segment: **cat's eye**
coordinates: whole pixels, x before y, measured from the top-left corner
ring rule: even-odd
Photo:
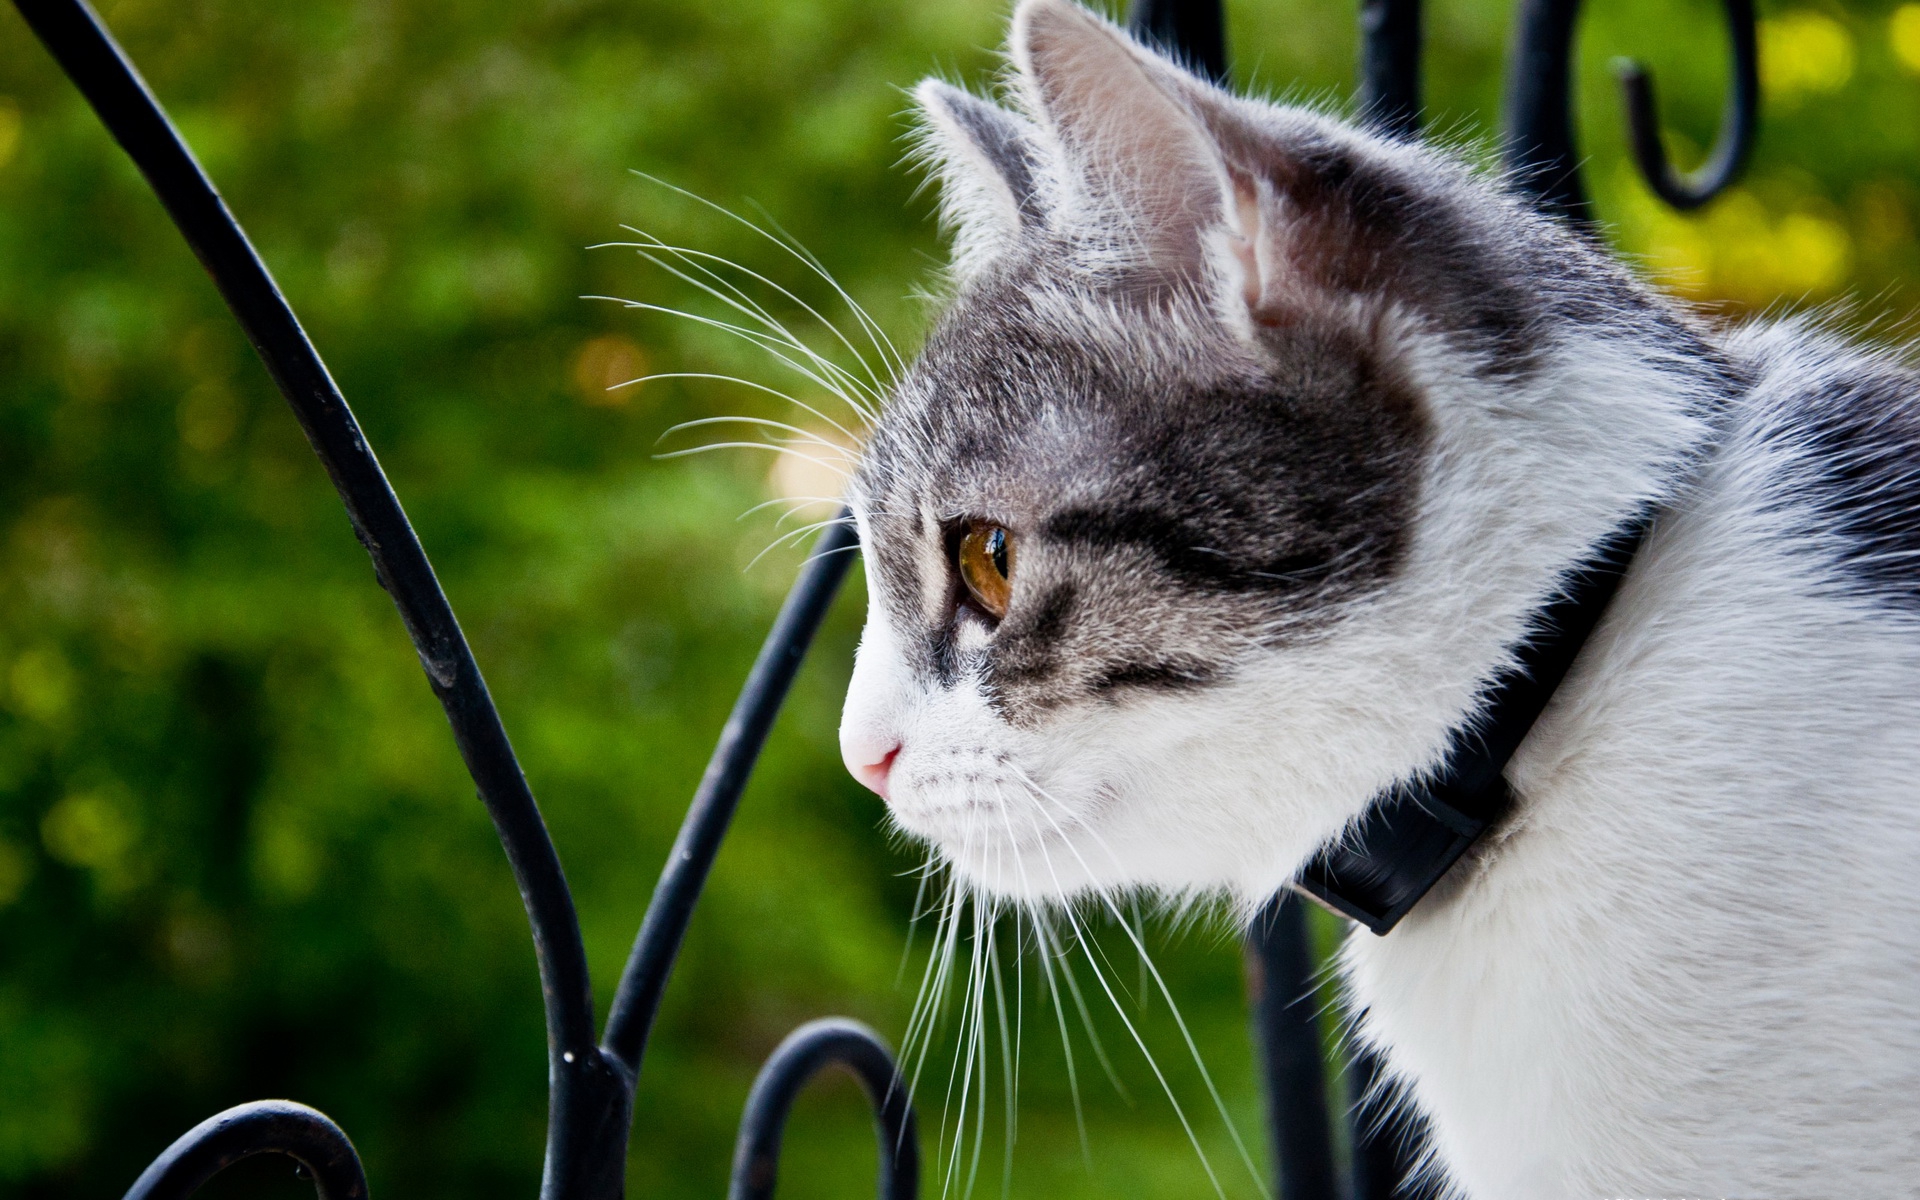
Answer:
[[[1012,534],[1001,526],[986,522],[975,522],[968,526],[959,543],[956,556],[959,574],[973,604],[998,621],[1006,615],[1012,594],[1011,578],[1014,567],[1014,547]]]

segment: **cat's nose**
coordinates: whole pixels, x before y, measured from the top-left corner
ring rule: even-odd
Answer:
[[[856,780],[885,800],[889,797],[889,781],[892,769],[901,748],[899,742],[893,742],[883,749],[876,745],[859,746],[843,740],[843,761]]]

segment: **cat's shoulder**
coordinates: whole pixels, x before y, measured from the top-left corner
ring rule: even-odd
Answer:
[[[1796,516],[1795,530],[1833,559],[1847,585],[1867,597],[1920,612],[1920,375],[1913,346],[1861,344],[1806,317],[1753,323],[1731,333],[1727,347],[1751,380],[1743,400],[1730,411],[1727,449],[1755,471],[1774,511]]]

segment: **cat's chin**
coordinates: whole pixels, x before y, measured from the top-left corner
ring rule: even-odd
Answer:
[[[892,798],[888,805],[894,825],[915,840],[929,844],[955,875],[977,890],[1008,899],[1032,901],[1067,898],[1098,887],[1114,885],[1113,868],[1098,872],[1082,844],[1099,842],[1077,818],[1046,815],[1030,805],[1015,806],[1000,799],[959,794]]]
[[[895,827],[913,839],[929,845],[957,879],[978,892],[1011,901],[1042,905],[1094,893],[1146,889],[1171,895],[1224,894],[1258,900],[1291,881],[1287,864],[1300,861],[1310,847],[1305,841],[1263,854],[1220,854],[1218,846],[1202,839],[1183,839],[1160,829],[1150,836],[1133,829],[1111,809],[1095,805],[1085,815],[1050,814],[1029,803],[1008,802],[1002,797],[955,794],[941,797],[896,797],[888,804]]]
[[[1095,891],[1112,888],[1112,882],[1099,879],[1064,852],[1064,844],[1048,849],[1041,845],[1010,849],[1002,847],[956,853],[942,846],[939,853],[954,877],[976,893],[1035,907],[1068,900]]]
[[[1251,913],[1292,878],[1267,872],[1230,878],[1213,871],[1197,871],[1176,876],[1165,871],[1141,872],[1114,866],[1098,870],[1064,838],[1052,837],[1017,847],[1003,842],[992,846],[934,843],[936,855],[957,881],[974,893],[1039,910],[1093,895],[1146,892],[1168,897],[1213,897]]]

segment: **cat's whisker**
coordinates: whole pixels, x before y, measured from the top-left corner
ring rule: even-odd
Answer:
[[[1053,943],[1055,954],[1064,980],[1087,1035],[1097,1062],[1113,1088],[1131,1108],[1137,1103],[1120,1077],[1100,1038],[1084,995],[1078,984],[1077,975],[1073,970],[1070,951],[1064,943]],[[1067,919],[1070,931],[1078,938],[1079,930],[1069,914],[1062,913]],[[1062,902],[1064,906],[1073,903],[1069,900]],[[1054,873],[1049,862],[1049,874]],[[1043,846],[1043,858],[1047,857]],[[1049,930],[1050,943],[1053,936]]]
[[[695,193],[649,174],[635,170],[634,174],[707,208],[742,226],[778,247],[805,265],[823,280],[848,307],[867,332],[876,349],[896,373],[904,371],[904,360],[880,327],[853,298],[830,272],[808,251],[782,229],[778,237],[729,209]]]
[[[670,306],[612,296],[588,295],[581,299],[613,302],[630,309],[656,312],[712,328],[753,344],[816,385],[859,409],[859,401],[847,394],[841,383],[835,381],[835,374],[840,368],[783,330],[777,335]],[[805,365],[788,355],[788,351],[796,352],[813,365]]]
[[[778,219],[757,200],[748,200],[749,204],[765,219],[777,242],[799,261],[806,265],[833,290],[868,335],[869,341],[884,365],[896,373],[905,371],[906,361],[881,324],[844,288],[817,255],[782,225]]]
[[[719,288],[695,277],[665,261],[645,248],[638,248],[639,255],[663,271],[716,300],[762,327],[762,336],[784,345],[804,357],[818,369],[837,380],[852,392],[861,393],[878,402],[882,397],[877,382],[865,379],[817,351],[764,308],[728,281],[695,264],[695,269],[719,281]],[[856,405],[857,409],[870,424],[871,419],[864,407]],[[851,394],[842,393],[852,403]],[[870,378],[873,373],[863,365]]]
[[[817,560],[836,554],[858,554],[862,547],[856,542],[841,547],[814,552],[801,562],[803,567]]]
[[[965,1124],[970,1098],[975,1051],[976,1005],[983,997],[983,991],[977,986],[980,963],[979,923],[982,898],[978,892],[956,876],[955,884],[958,901],[955,914],[954,939],[961,937],[961,918],[970,914],[972,927],[966,975],[961,995],[959,1023],[941,1114],[941,1152],[944,1156],[942,1196],[953,1191],[965,1152]],[[963,850],[972,846],[976,831],[971,822],[962,830]],[[948,1115],[954,1116],[951,1149],[947,1145]],[[960,1091],[957,1107],[954,1098],[956,1082]]]
[[[1006,997],[997,950],[997,920],[994,927],[994,947],[989,963],[996,1004],[996,1015],[1000,1034],[1004,1109],[1002,1194],[1003,1198],[1010,1192],[1013,1153],[1017,1120],[1017,1067],[1022,1029],[1020,1006],[1023,996],[1020,976],[1016,973],[1014,1036],[1009,1038]],[[1004,805],[995,805],[994,810],[1008,827],[1009,839],[995,843],[996,860],[1003,864],[1014,841]],[[1011,908],[1009,915],[1015,926],[1014,959],[1016,972],[1020,969],[1019,910],[1017,905]],[[1016,870],[1024,877],[1025,871],[1018,855],[1013,854]]]
[[[1165,1074],[1099,966],[1086,933],[1080,928],[1068,909],[1063,909],[1075,930],[1077,940],[1096,980],[1166,1095],[1219,1200],[1226,1200],[1226,1193],[1185,1111]]]
[[[1091,1172],[1093,1165],[1092,1156],[1080,1094],[1076,1064],[1058,983],[1054,976],[1053,954],[1049,937],[1042,928],[1043,915],[1035,913],[1036,952],[1042,967],[1044,984],[1055,1015],[1061,1039],[1076,1129],[1085,1165]]]
[[[929,852],[928,861],[917,873],[916,892],[910,908],[906,935],[896,973],[894,986],[897,991],[904,981],[905,973],[911,954],[916,933],[928,911],[923,907],[928,885],[930,881],[933,856]],[[903,1038],[902,1055],[904,1061],[906,1046]]]
[[[966,1146],[966,1119],[973,1096],[974,1068],[985,1021],[979,1007],[984,1001],[984,988],[981,978],[981,915],[985,900],[976,890],[971,895],[972,934],[969,940],[969,963],[965,989],[963,993],[960,1036],[956,1043],[942,1119],[943,1128],[949,1111],[955,1116],[952,1150],[947,1159],[942,1195],[947,1193],[959,1179]],[[972,841],[975,830],[969,826],[963,838],[967,843]],[[959,1083],[958,1104],[954,1104],[953,1093],[956,1076]],[[962,1190],[963,1197],[971,1192],[970,1176]],[[975,1142],[976,1168],[978,1146]]]
[[[1096,980],[1166,1095],[1218,1197],[1224,1200],[1226,1195],[1194,1128],[1160,1066],[1099,966],[1090,939],[1075,917],[1070,902],[1062,906],[1061,911],[1070,926]],[[1078,858],[1077,851],[1060,831],[1061,839]],[[1055,874],[1056,891],[1064,893]],[[1052,872],[1051,856],[1043,858]],[[1038,786],[1023,778],[1029,787]],[[1256,1185],[1264,1188],[1255,1174]],[[1056,832],[1061,828],[1055,823]]]
[[[935,928],[927,960],[903,1036],[902,1054],[903,1062],[913,1060],[917,1053],[919,1062],[923,1064],[927,1041],[926,1024],[931,1018],[934,1005],[942,990],[941,975],[950,964],[949,932],[953,922],[955,891],[949,879],[935,914]],[[915,1065],[912,1081],[917,1084],[919,1067]]]
[[[786,353],[787,343],[756,330],[666,305],[602,295],[585,295],[581,299],[611,302],[633,310],[654,312],[675,317],[717,330],[751,343],[824,391],[836,396],[860,412],[863,406],[839,384],[831,381],[832,369],[838,370],[835,364],[825,363],[826,375],[797,361]],[[802,346],[803,354],[819,359],[811,350]]]
[[[724,449],[749,449],[766,450],[789,455],[823,468],[845,475],[839,467],[789,446],[768,442],[728,441],[705,444],[679,450],[657,453],[654,457],[660,460],[679,458]]]
[[[1091,1171],[1092,1159],[1079,1092],[1077,1070],[1057,983],[1054,979],[1051,955],[1043,924],[1044,916],[1036,910],[1032,913],[1035,930],[1035,947],[1043,968],[1049,995],[1055,1011],[1060,1032],[1077,1132],[1086,1164]],[[1002,802],[995,806],[1008,832],[1007,846],[1017,844],[1008,807]],[[1032,890],[1023,859],[1016,853],[1014,863],[1022,882],[1022,893],[1031,894]],[[1008,1129],[1008,1170],[1010,1182],[1011,1156],[1014,1131],[1013,1110],[1015,1101],[1010,1094]],[[1004,788],[995,783],[996,800],[1005,800]],[[1024,996],[1023,988],[1017,986],[1016,996]],[[1043,857],[1047,854],[1043,840],[1040,844]],[[1023,961],[1016,952],[1016,968]],[[1015,916],[1016,922],[1021,910],[1016,907]],[[1089,1036],[1094,1036],[1089,1022]],[[1016,1047],[1015,1060],[1019,1057]]]
[[[778,545],[795,543],[822,529],[838,526],[852,526],[850,518],[837,514],[831,517],[820,518],[802,525],[780,531],[769,545],[761,551],[761,555]],[[801,503],[781,516],[775,524],[781,524],[798,515],[802,509],[818,507],[819,501]],[[753,561],[757,561],[760,554]]]
[[[642,231],[629,226],[637,236],[649,238],[651,246],[675,256],[701,272],[737,299],[738,303],[728,302],[737,310],[750,315],[798,342],[782,323],[736,284],[696,261],[717,262],[735,270],[781,295],[805,312],[830,333],[859,363],[866,380],[852,379],[861,389],[878,400],[884,397],[886,386],[867,362],[864,356],[838,326],[790,290],[743,265],[707,252],[670,245]]]
[[[864,357],[847,340],[835,324],[789,290],[743,265],[718,254],[672,244],[637,226],[621,226],[645,241],[600,243],[592,249],[615,248],[630,249],[658,267],[708,295],[800,348],[801,338],[748,291],[709,264],[717,264],[740,273],[783,296],[812,317],[817,324],[833,334],[865,369]],[[871,391],[868,381],[853,377],[862,390]],[[678,267],[660,257],[663,253],[682,264]]]
[[[837,505],[841,503],[840,498],[798,494],[777,496],[749,507],[735,518],[736,523],[774,506],[781,505],[788,506],[775,521],[776,530],[786,522],[807,509],[830,504]]]
[[[942,1100],[941,1113],[936,1135],[936,1161],[944,1162],[949,1152],[947,1117],[951,1109],[952,1089],[958,1066],[957,1060],[949,1066],[946,1090]],[[953,961],[947,964],[947,973],[943,973],[939,998],[939,1008],[942,1018],[939,1028],[945,1029],[946,991],[951,981],[951,972],[957,968],[957,941],[952,945],[956,953]],[[921,1049],[921,1067],[932,1048],[933,1026],[924,1031]],[[919,1068],[917,1066],[915,1084],[917,1090]],[[958,1051],[959,1037],[956,1037],[956,1057]],[[943,1183],[943,1195],[947,1187]],[[963,1011],[965,999],[962,995]]]
[[[1013,1156],[1016,1141],[1019,1100],[1019,1072],[1024,1044],[1024,950],[1021,932],[1021,907],[1014,904],[1008,914],[1013,927],[1013,1041],[1009,1050],[1003,1051],[1007,1070],[1006,1097],[1005,1145],[1003,1164],[1002,1200],[1006,1200],[1011,1191]],[[996,960],[996,988],[998,988],[999,967]],[[1003,1014],[1002,1025],[1003,1040],[1005,1033],[1005,1020]]]
[[[1109,894],[1100,888],[1094,891],[1130,941],[1163,999],[1220,1117],[1248,1173],[1263,1196],[1267,1195],[1266,1185],[1210,1072],[1206,1067],[1197,1045],[1173,995],[1146,948],[1144,940],[1129,924]],[[1017,777],[1037,799],[1047,801],[1065,810],[1065,806],[1015,764],[1012,769]],[[1106,851],[1110,861],[1117,865],[1118,859],[1099,832],[1088,823],[1082,822],[1077,826]],[[1091,877],[1092,872],[1072,841],[1055,820],[1055,827],[1062,841]]]
[[[811,495],[795,495],[783,498],[791,502],[791,506],[776,519],[776,528],[784,526],[786,522],[811,509],[817,509],[824,506],[838,506],[841,502],[840,498]],[[837,516],[824,522],[817,523],[816,527],[823,527],[827,524],[843,524],[852,527],[855,523],[850,516]]]
[[[817,418],[844,436],[849,444],[860,442],[859,436],[813,406],[784,391],[749,379],[718,372],[660,372],[637,377],[611,386],[606,390],[610,392],[659,380],[680,379],[697,379],[731,383],[773,396],[797,407]]]
[[[845,517],[836,517],[814,522],[782,533],[760,551],[743,567],[743,571],[749,571],[765,556],[783,546],[796,544],[818,530],[834,526],[848,524]]]
[[[661,434],[659,440],[664,440],[674,434],[688,429],[725,424],[743,424],[779,430],[792,435],[799,440],[834,451],[850,463],[854,461],[843,446],[813,432],[791,424],[768,418],[748,416],[716,416],[685,421],[670,427]]]
[[[777,334],[798,343],[800,339],[761,302],[732,279],[708,264],[718,264],[749,277],[788,299],[839,340],[872,380],[873,375],[860,351],[849,342],[835,324],[789,290],[737,262],[712,253],[671,244],[645,230],[629,225],[621,226],[645,241],[634,243],[603,243],[599,248],[627,248],[671,274]],[[865,391],[876,390],[850,373],[850,378]],[[679,262],[679,267],[659,257],[664,254]]]
[[[988,1075],[987,1020],[985,1011],[988,985],[988,969],[994,955],[993,933],[995,924],[995,911],[990,900],[976,895],[975,910],[974,971],[972,983],[974,991],[973,1019],[970,1029],[970,1050],[967,1069],[969,1083],[978,1069],[978,1083],[974,1090],[974,1133],[963,1196],[971,1196],[975,1187],[984,1144],[985,1110]],[[966,1117],[966,1106],[963,1098],[960,1115],[963,1122]]]
[[[953,966],[960,907],[965,898],[957,881],[949,874],[945,899],[942,905],[927,966],[903,1039],[903,1060],[913,1059],[909,1091],[917,1093],[919,1080],[932,1044],[933,1023],[942,1011]]]
[[[907,370],[905,360],[882,326],[867,311],[839,282],[813,252],[792,235],[758,202],[750,201],[779,236],[774,240],[816,273],[839,297],[858,322],[891,374],[896,378]]]

